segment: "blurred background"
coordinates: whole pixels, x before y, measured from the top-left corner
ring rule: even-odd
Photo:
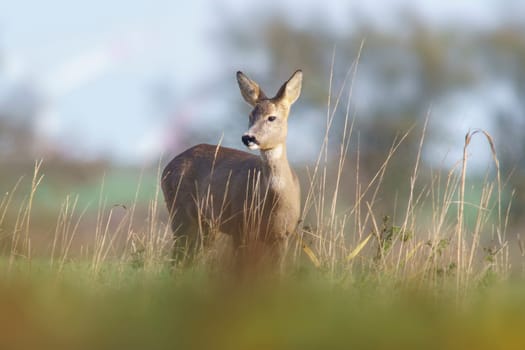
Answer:
[[[388,207],[402,185],[406,188],[416,160],[424,119],[430,116],[422,156],[425,172],[448,171],[461,160],[465,133],[479,127],[494,136],[507,196],[516,190],[511,219],[515,233],[519,231],[525,200],[522,193],[525,183],[525,2],[518,0],[415,0],[323,1],[289,0],[276,2],[230,0],[177,2],[168,0],[71,2],[63,0],[33,1],[19,0],[0,3],[0,191],[11,191],[20,177],[30,181],[35,159],[43,159],[43,178],[37,199],[44,213],[54,213],[67,193],[77,193],[83,206],[96,201],[102,180],[110,203],[125,203],[135,199],[137,183],[142,183],[139,198],[149,198],[156,188],[158,168],[190,145],[207,141],[241,149],[240,137],[247,127],[248,106],[241,100],[234,74],[239,69],[260,83],[269,96],[298,68],[304,69],[303,95],[292,109],[289,137],[289,156],[298,170],[315,163],[324,135],[331,73],[333,68],[332,98],[336,96],[347,73],[362,48],[352,88],[351,113],[356,119],[348,159],[359,158],[363,181],[372,177],[380,166],[395,138],[415,126],[399,150],[400,156],[391,161],[382,194]],[[486,139],[475,137],[469,150],[469,174],[475,180],[495,171]],[[345,108],[340,108],[331,135],[334,158],[338,156],[340,134],[343,128]],[[356,164],[354,160],[347,161],[348,168]]]

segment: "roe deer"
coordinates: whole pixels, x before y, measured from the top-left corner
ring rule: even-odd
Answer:
[[[255,241],[262,242],[279,260],[283,258],[287,245],[288,235],[293,232],[298,224],[300,213],[300,188],[298,180],[287,159],[286,147],[287,123],[290,107],[300,96],[302,81],[302,73],[299,69],[282,86],[274,98],[268,98],[257,84],[241,72],[237,72],[237,80],[242,96],[253,108],[249,116],[249,130],[242,135],[242,142],[248,149],[260,151],[260,156],[218,145],[199,144],[178,155],[167,165],[162,174],[161,185],[170,215],[170,224],[176,240],[174,253],[181,253],[181,247],[185,250],[187,257],[191,259],[200,243],[204,242],[205,235],[215,230],[232,236],[236,254],[242,254],[239,248],[247,247]],[[249,250],[245,250],[243,254],[248,254]]]

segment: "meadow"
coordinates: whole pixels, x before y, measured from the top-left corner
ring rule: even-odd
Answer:
[[[327,106],[326,133],[316,161],[298,170],[302,177],[303,209],[301,229],[292,237],[285,272],[237,276],[223,266],[228,252],[228,237],[218,237],[210,249],[203,250],[190,268],[172,263],[171,255],[173,240],[167,224],[167,214],[159,188],[160,168],[131,172],[127,169],[97,172],[99,180],[77,187],[58,174],[71,172],[39,161],[18,170],[26,175],[14,179],[0,199],[0,349],[201,348],[205,349],[432,348],[521,349],[525,346],[524,249],[520,237],[508,234],[513,191],[504,186],[491,136],[480,129],[466,134],[463,158],[451,169],[426,170],[421,160],[428,120],[393,140],[376,172],[365,176],[360,169],[359,152],[351,149],[355,126],[350,103],[351,87],[343,85]],[[408,178],[400,180],[397,193],[385,189],[396,176],[389,171],[402,155],[398,153],[405,139],[416,132],[420,145]],[[483,178],[468,177],[468,147],[472,137],[484,137],[493,155],[493,165]],[[330,130],[336,118],[343,118],[344,131],[333,141]],[[79,176],[88,176],[83,169],[77,169]],[[395,193],[395,197],[386,199],[384,193]]]

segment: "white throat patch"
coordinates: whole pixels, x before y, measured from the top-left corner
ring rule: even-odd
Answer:
[[[283,148],[282,144],[279,144],[278,146],[272,149],[265,151],[265,155],[267,159],[272,160],[279,159],[282,157],[283,153]]]

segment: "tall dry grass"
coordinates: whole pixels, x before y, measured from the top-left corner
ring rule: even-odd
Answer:
[[[406,186],[406,203],[396,203],[393,216],[386,216],[379,211],[378,196],[382,190],[386,172],[399,148],[410,133],[416,132],[416,125],[394,140],[391,147],[386,153],[382,164],[368,182],[361,181],[358,151],[351,176],[345,173],[348,150],[353,133],[355,117],[351,107],[353,83],[358,67],[360,52],[348,72],[334,100],[328,99],[325,137],[317,161],[309,174],[309,181],[302,219],[310,218],[310,225],[302,231],[300,245],[314,265],[327,271],[332,277],[345,279],[365,274],[379,280],[384,279],[398,283],[417,283],[431,288],[453,283],[458,292],[462,292],[493,277],[505,279],[509,274],[511,266],[507,232],[510,212],[511,200],[504,202],[499,163],[492,136],[487,131],[476,129],[468,132],[465,137],[463,157],[450,171],[435,171],[430,178],[421,177],[422,156],[428,124],[431,114],[430,108],[420,129],[420,141],[411,176],[399,187]],[[484,136],[493,157],[494,170],[491,176],[484,177],[479,203],[471,203],[466,200],[466,189],[468,182],[468,149],[471,139],[476,136]],[[344,128],[340,135],[338,155],[330,154],[328,144],[329,135],[346,91],[346,103],[344,110]],[[353,204],[343,209],[338,203],[342,186],[353,186],[355,190],[355,199]],[[464,211],[467,207],[475,216],[475,224],[467,224]],[[345,178],[356,179],[354,184],[343,184]],[[335,162],[335,172],[329,179],[330,169]],[[483,246],[489,239],[491,246]]]
[[[108,267],[123,272],[129,269],[142,269],[151,273],[159,273],[166,268],[173,242],[171,233],[163,218],[164,209],[158,185],[147,204],[146,210],[137,207],[144,205],[137,199],[142,186],[139,178],[134,200],[129,206],[119,203],[109,203],[105,194],[105,185],[103,179],[101,185],[94,219],[89,205],[79,207],[79,194],[66,195],[56,215],[54,229],[44,236],[41,228],[32,223],[32,214],[40,208],[34,208],[34,200],[44,176],[41,172],[42,161],[36,161],[29,190],[22,188],[23,176],[18,180],[10,191],[6,192],[0,200],[0,240],[2,249],[1,253],[5,258],[0,260],[7,273],[14,269],[29,268],[36,262],[40,268],[44,265],[48,265],[49,270],[60,274],[70,265],[81,264],[83,272],[95,277]],[[25,191],[29,192],[21,200],[15,201]],[[11,213],[16,213],[15,220],[9,219]]]
[[[462,158],[451,170],[437,170],[429,177],[421,177],[423,164],[421,160],[429,120],[432,116],[430,108],[422,126],[415,125],[394,140],[377,172],[366,183],[361,180],[359,151],[357,151],[350,175],[346,173],[350,141],[354,130],[355,114],[352,110],[353,81],[357,73],[362,44],[358,56],[352,64],[334,98],[332,98],[332,75],[330,79],[330,90],[327,109],[325,137],[315,164],[308,174],[309,179],[302,218],[304,222],[310,222],[302,230],[294,257],[298,256],[301,247],[315,266],[328,272],[332,278],[343,279],[359,278],[364,274],[378,281],[385,280],[403,284],[415,283],[430,288],[452,285],[461,293],[492,278],[508,278],[511,267],[509,244],[507,233],[511,203],[511,199],[504,201],[499,163],[492,136],[487,131],[476,129],[466,133]],[[405,203],[395,203],[393,215],[387,216],[381,213],[378,197],[383,189],[385,175],[399,148],[410,133],[414,133],[417,128],[420,133],[419,147],[410,177],[400,187],[405,186]],[[469,179],[468,173],[469,147],[472,137],[483,136],[487,141],[493,160],[493,172],[486,176],[481,189],[481,195],[477,203],[468,202],[465,194]],[[337,154],[331,154],[328,141],[334,119],[342,115],[344,120],[337,125],[345,125],[338,141],[339,147]],[[339,205],[342,186],[351,186],[356,189],[354,203],[346,208]],[[465,216],[466,207],[475,216],[474,224],[467,223]],[[354,179],[355,183],[344,183],[344,179]],[[342,107],[344,96],[347,102]]]

